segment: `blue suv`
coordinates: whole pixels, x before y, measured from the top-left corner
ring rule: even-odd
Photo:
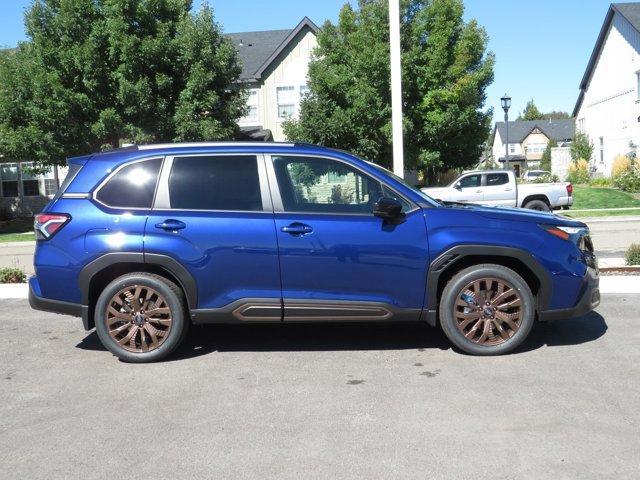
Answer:
[[[54,199],[36,219],[35,275],[30,280],[30,304],[35,309],[81,316],[86,330],[94,328],[105,347],[124,361],[151,362],[170,354],[182,342],[191,324],[341,321],[416,321],[441,326],[448,339],[463,352],[480,355],[502,354],[513,350],[527,337],[536,319],[543,321],[582,315],[599,304],[597,265],[587,225],[548,213],[437,202],[384,169],[345,152],[311,145],[278,143],[201,143],[136,146],[70,159],[68,176]]]

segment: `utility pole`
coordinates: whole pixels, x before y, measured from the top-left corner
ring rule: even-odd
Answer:
[[[401,62],[400,27],[400,15],[399,0],[389,0],[390,49],[391,71],[392,140],[393,152],[393,169],[394,173],[404,179],[403,127],[402,122],[402,105]]]

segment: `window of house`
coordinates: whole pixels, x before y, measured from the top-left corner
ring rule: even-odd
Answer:
[[[585,132],[585,118],[582,118],[578,119],[578,130],[583,133]]]
[[[178,157],[173,160],[173,164],[169,178],[169,190],[170,204],[172,209],[195,210],[258,211],[263,209],[258,170],[257,156],[239,156],[212,156]]]
[[[119,208],[151,208],[159,173],[162,162],[162,159],[151,159],[126,165],[119,170],[109,179],[107,183],[100,187],[96,194],[96,199],[106,205]]]
[[[21,163],[22,171],[22,178],[23,196],[40,196],[39,180],[38,175],[34,174],[32,170],[34,166],[33,162]]]
[[[637,100],[640,101],[640,71],[637,71],[636,74],[636,86]]]
[[[309,89],[308,85],[304,84],[306,85],[301,85],[299,89],[301,100],[306,95],[309,93]]]
[[[511,154],[515,153],[515,145],[513,144],[509,144],[509,153]]]
[[[0,177],[2,184],[2,197],[18,197],[18,163],[6,163],[1,165],[0,166]]]
[[[336,160],[312,157],[283,157],[273,157],[276,175],[285,211],[296,212],[341,213],[349,213],[372,214],[374,203],[385,195],[382,184],[348,165]],[[329,178],[336,180],[336,182],[329,182]]]
[[[278,119],[288,119],[294,116],[297,102],[295,89],[294,86],[282,86],[277,88],[277,101]]]
[[[600,153],[600,163],[603,164],[604,164],[604,137],[599,137]]]
[[[247,108],[248,106],[247,114],[242,118],[242,122],[259,122],[259,89],[253,88],[254,89],[249,89],[248,93]]]

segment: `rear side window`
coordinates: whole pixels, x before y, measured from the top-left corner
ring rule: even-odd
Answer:
[[[62,184],[55,194],[53,200],[59,199],[66,190],[81,169],[82,165],[71,163],[69,163],[68,170],[67,174]]]
[[[208,156],[178,157],[174,158],[169,180],[169,191],[170,205],[172,209],[197,210],[258,211],[263,210],[258,170],[257,156]]]
[[[492,174],[487,174],[486,179],[486,186],[496,186],[503,185],[508,183],[508,174],[504,173],[490,173]]]
[[[99,189],[96,195],[96,199],[107,206],[122,208],[151,208],[161,166],[162,162],[162,158],[158,158],[133,163],[126,165],[119,170]]]

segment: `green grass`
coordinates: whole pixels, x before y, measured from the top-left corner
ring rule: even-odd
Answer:
[[[585,209],[612,208],[638,207],[640,210],[640,200],[636,199],[630,194],[623,191],[611,188],[606,188],[583,186],[574,186],[573,194],[574,200],[572,209],[576,210]],[[585,214],[581,216],[593,216]],[[630,215],[635,213],[627,213]]]
[[[5,223],[0,223],[0,243],[27,241],[32,241],[36,238],[33,233],[33,219],[15,219]]]
[[[600,217],[632,215],[640,215],[640,208],[636,209],[630,210],[618,210],[599,212],[572,212],[571,210],[567,211],[557,211],[556,213],[572,218],[581,218]]]

